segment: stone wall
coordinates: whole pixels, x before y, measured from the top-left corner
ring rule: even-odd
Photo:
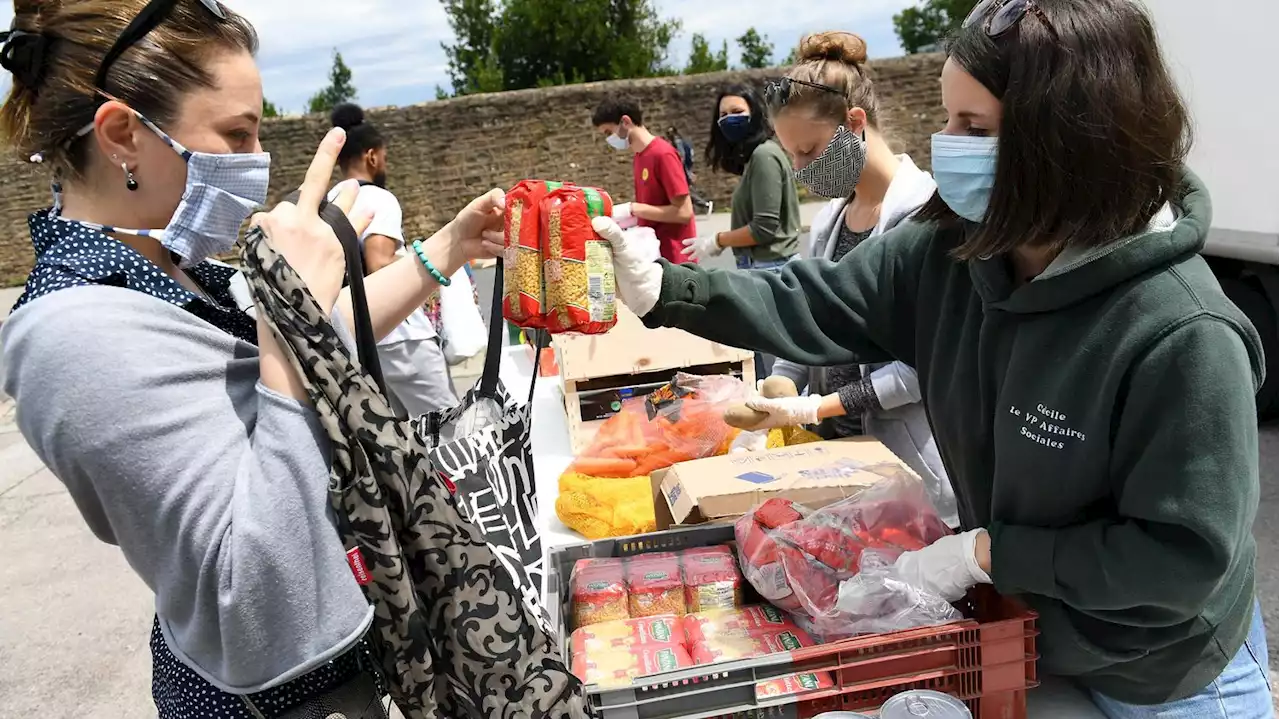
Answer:
[[[779,69],[586,84],[468,97],[368,112],[369,121],[377,123],[391,141],[389,186],[402,201],[406,236],[426,234],[444,224],[470,198],[493,186],[507,187],[523,178],[553,178],[605,187],[621,200],[631,199],[631,156],[611,150],[592,129],[589,118],[600,99],[620,93],[636,98],[645,112],[646,125],[657,132],[674,124],[698,151],[698,185],[700,193],[722,204],[731,194],[736,178],[705,170],[700,157],[709,130],[713,99],[719,86],[743,81],[759,85],[780,74]],[[896,149],[908,151],[925,168],[929,162],[929,135],[943,125],[938,82],[942,59],[940,55],[918,55],[873,62],[882,104],[882,123]],[[21,283],[33,259],[25,219],[31,209],[49,204],[47,179],[28,165],[7,159],[0,161],[0,175],[6,178],[0,205],[0,282]],[[262,146],[273,155],[272,200],[283,195],[301,181],[319,140],[327,129],[327,117],[269,119],[262,128]]]

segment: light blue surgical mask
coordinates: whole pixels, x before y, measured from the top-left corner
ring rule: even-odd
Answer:
[[[956,215],[973,222],[981,222],[985,217],[995,179],[998,138],[936,133],[932,137],[932,169],[940,197]]]
[[[119,233],[153,238],[181,259],[180,266],[185,269],[212,257],[230,252],[238,239],[241,225],[267,201],[270,173],[270,155],[266,153],[242,153],[214,154],[189,150],[135,110],[138,119],[187,162],[187,178],[182,198],[167,226],[162,229],[133,229],[76,221],[81,224],[109,233]],[[55,183],[55,215],[61,208],[60,187]],[[91,123],[77,136],[93,132]]]

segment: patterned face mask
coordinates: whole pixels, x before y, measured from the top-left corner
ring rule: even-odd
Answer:
[[[270,155],[266,153],[244,153],[214,154],[188,150],[135,110],[138,119],[187,162],[186,184],[182,198],[167,226],[162,229],[130,229],[79,221],[83,225],[106,232],[150,237],[181,258],[180,266],[186,268],[196,265],[208,258],[231,251],[238,240],[241,226],[268,198]],[[60,187],[55,183],[55,207],[61,208]],[[88,134],[94,128],[90,124],[80,134]]]
[[[833,199],[849,197],[857,185],[866,163],[866,145],[864,139],[854,134],[841,124],[823,153],[807,165],[794,172],[795,179],[819,196]]]

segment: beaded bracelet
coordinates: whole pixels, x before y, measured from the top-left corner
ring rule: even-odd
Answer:
[[[436,281],[443,287],[447,287],[451,285],[452,280],[441,273],[428,258],[425,251],[422,240],[414,240],[412,244],[412,248],[423,265]]]

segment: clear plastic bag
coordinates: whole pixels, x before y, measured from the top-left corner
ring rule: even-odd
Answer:
[[[816,511],[781,498],[770,499],[742,517],[734,526],[744,576],[765,599],[791,614],[799,626],[827,642],[858,634],[897,630],[959,619],[959,613],[942,611],[938,602],[949,607],[941,598],[926,596],[902,583],[893,573],[892,563],[905,551],[918,550],[951,533],[933,508],[920,481],[894,465],[862,466],[887,478],[857,494]]]
[[[674,380],[646,397],[627,401],[621,410],[602,424],[593,443],[571,464],[570,471],[593,477],[625,477],[644,476],[677,463],[726,453],[739,431],[726,424],[723,418],[724,411],[732,403],[742,401],[748,393],[741,380],[729,375],[701,376],[679,373]]]

